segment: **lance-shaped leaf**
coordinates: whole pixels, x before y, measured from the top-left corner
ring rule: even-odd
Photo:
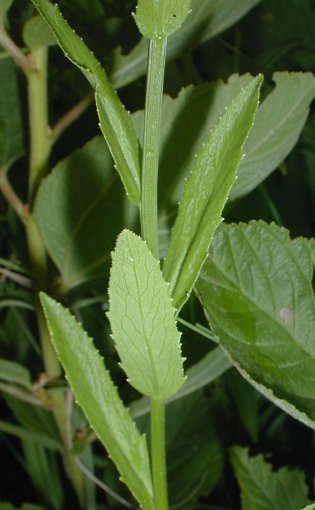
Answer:
[[[53,5],[47,0],[33,0],[33,2],[50,27],[56,38],[58,43],[69,60],[79,67],[96,91],[96,98],[101,130],[106,140],[121,178],[131,201],[139,204],[140,174],[140,148],[136,133],[129,114],[125,109],[112,86],[104,70],[79,36],[75,33],[64,19],[57,5]]]
[[[171,292],[176,308],[180,308],[186,300],[192,288],[205,259],[214,232],[221,220],[221,214],[228,197],[229,192],[235,180],[237,169],[243,155],[242,148],[252,126],[259,99],[259,91],[262,79],[260,75],[244,87],[224,113],[216,127],[212,130],[201,150],[196,157],[192,171],[187,180],[178,214],[173,230],[163,270],[165,279],[171,283]]]
[[[144,241],[130,231],[125,230],[119,236],[115,250],[112,256],[113,262],[111,273],[109,288],[110,309],[108,316],[111,324],[114,341],[124,369],[131,384],[140,392],[155,399],[165,399],[176,393],[184,381],[180,342],[180,334],[177,329],[174,310],[169,292],[169,286],[163,279],[158,262],[153,256]]]
[[[123,480],[143,508],[150,510],[154,509],[148,454],[145,437],[140,435],[127,409],[122,402],[101,357],[94,346],[92,340],[85,332],[82,327],[66,309],[42,292],[41,298],[51,337],[58,356],[65,370],[67,378],[73,390],[79,404],[85,413],[92,427],[115,463]]]
[[[134,17],[140,31],[145,38],[152,39],[159,39],[166,38],[171,34],[180,28],[183,23],[190,12],[191,0],[138,0],[137,8]]]
[[[248,225],[222,225],[215,236],[210,249],[209,256],[197,281],[196,288],[214,332],[242,375],[261,392],[281,408],[310,427],[315,428],[315,349],[314,342],[315,320],[315,303],[312,285],[313,264],[312,255],[312,244],[309,240],[301,238],[291,241],[286,230],[273,224],[268,225],[263,222],[252,222]]]
[[[242,510],[297,510],[310,501],[307,496],[308,490],[304,475],[301,471],[282,468],[275,472],[272,471],[272,466],[264,460],[263,456],[259,455],[254,457],[249,457],[247,449],[239,447],[232,447],[230,453],[230,458],[241,489]]]

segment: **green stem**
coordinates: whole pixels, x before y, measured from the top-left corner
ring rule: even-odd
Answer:
[[[52,379],[60,377],[62,373],[61,367],[51,342],[49,333],[38,296],[39,291],[47,289],[47,267],[46,252],[36,223],[32,215],[32,208],[39,185],[48,168],[48,161],[52,145],[49,133],[48,114],[47,79],[47,63],[48,57],[47,48],[41,48],[28,55],[31,66],[27,74],[30,133],[30,158],[29,181],[29,192],[30,210],[25,217],[25,222],[31,270],[34,284],[35,302],[39,335],[43,353],[43,361],[47,378]],[[51,391],[51,400],[52,410],[63,445],[63,457],[65,469],[73,485],[82,508],[84,508],[84,484],[83,475],[76,463],[67,441],[66,426],[67,417],[65,401],[63,391]]]
[[[48,160],[51,149],[51,142],[49,134],[48,115],[47,78],[47,67],[48,51],[46,47],[42,47],[28,55],[31,62],[31,70],[27,73],[28,87],[30,134],[30,164],[29,187],[29,197],[31,208],[41,179],[47,171],[48,165]]]
[[[142,235],[155,257],[159,259],[158,230],[158,211],[157,186],[158,178],[159,148],[161,113],[163,91],[165,62],[167,39],[150,40],[149,52],[147,84],[145,111],[145,120],[143,150],[141,194],[141,217]]]
[[[151,402],[151,446],[152,466],[153,484],[154,488],[155,504],[156,510],[168,510],[167,480],[166,471],[165,444],[165,406],[164,401],[152,399]]]

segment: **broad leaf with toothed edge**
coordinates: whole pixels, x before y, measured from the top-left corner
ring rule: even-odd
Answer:
[[[169,286],[163,279],[158,261],[154,258],[146,244],[142,239],[126,229],[119,236],[112,257],[113,262],[110,279],[109,290],[110,309],[108,315],[111,325],[114,341],[122,363],[122,367],[127,374],[129,382],[140,392],[155,399],[165,399],[176,393],[184,381],[180,342],[180,334],[176,326],[175,313],[169,292]]]

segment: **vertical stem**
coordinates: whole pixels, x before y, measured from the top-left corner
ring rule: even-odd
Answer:
[[[30,210],[25,218],[25,222],[31,268],[34,284],[35,300],[38,328],[43,354],[43,360],[47,377],[51,379],[61,376],[61,367],[51,343],[50,337],[38,296],[39,291],[45,289],[47,285],[47,270],[46,251],[36,224],[32,215],[33,205],[39,185],[48,168],[48,161],[52,144],[49,136],[48,113],[47,80],[47,67],[48,53],[47,48],[43,47],[29,54],[30,68],[27,73],[30,132],[30,157],[29,180],[29,192]],[[67,418],[65,401],[63,392],[57,391],[52,391],[51,395],[53,415],[63,444],[63,457],[65,469],[73,485],[82,508],[84,507],[84,486],[83,475],[77,465],[67,442],[66,427]]]
[[[168,510],[167,480],[166,471],[165,444],[165,405],[163,401],[159,400],[151,399],[151,445],[152,467],[153,483],[155,500],[156,510]]]
[[[47,47],[41,47],[30,54],[29,57],[31,61],[31,69],[27,75],[28,83],[30,135],[30,163],[29,186],[29,195],[30,205],[32,206],[40,180],[47,170],[48,164],[48,159],[51,149],[51,142],[49,138],[48,112],[47,81],[47,67],[48,51]]]
[[[155,257],[159,259],[158,230],[158,209],[157,190],[159,155],[160,124],[161,118],[161,111],[163,91],[165,62],[167,38],[150,40],[149,52],[147,84],[145,111],[145,120],[143,150],[141,194],[141,217],[142,235]]]

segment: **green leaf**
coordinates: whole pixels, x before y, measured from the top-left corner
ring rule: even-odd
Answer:
[[[66,57],[80,69],[95,89],[98,114],[100,119],[100,126],[116,165],[118,171],[131,201],[139,204],[140,174],[140,149],[137,137],[130,116],[119,99],[106,74],[99,63],[81,39],[71,28],[62,16],[57,4],[52,4],[47,0],[32,0],[35,5],[50,27]]]
[[[2,20],[6,15],[8,11],[13,3],[14,0],[1,0],[0,5],[0,20]]]
[[[37,432],[33,430],[31,431],[23,427],[19,426],[0,420],[0,432],[8,434],[17,437],[23,440],[33,442],[53,451],[57,451],[62,452],[62,447],[59,441],[47,435]]]
[[[238,198],[248,193],[263,181],[286,157],[293,148],[297,141],[309,113],[310,105],[315,96],[315,78],[312,73],[298,73],[278,72],[273,75],[273,79],[276,85],[274,89],[267,97],[258,109],[253,128],[244,147],[245,156],[238,171],[238,178],[231,191],[230,200]]]
[[[221,344],[243,376],[261,392],[284,410],[310,427],[315,428],[315,349],[314,345],[315,305],[312,283],[313,264],[310,240],[299,238],[291,242],[288,231],[273,224],[268,225],[263,222],[252,222],[247,225],[222,225],[215,236],[211,246],[208,259],[201,272],[196,287],[209,321]]]
[[[221,214],[231,188],[235,180],[237,169],[242,157],[242,148],[251,128],[258,104],[259,92],[262,79],[260,75],[245,86],[226,110],[217,125],[211,132],[200,151],[196,157],[193,169],[187,180],[172,234],[163,270],[164,277],[170,284],[175,307],[179,309],[187,299],[205,259],[213,233],[221,221]]]
[[[0,501],[0,510],[46,510],[44,507],[31,504],[25,503],[18,509],[10,503],[6,502],[1,503]]]
[[[3,359],[0,359],[0,379],[4,381],[17,384],[25,387],[30,389],[31,385],[31,378],[29,370],[25,367],[15,362]]]
[[[148,510],[154,510],[149,460],[145,437],[140,435],[127,409],[122,402],[101,357],[94,346],[92,340],[87,335],[81,326],[67,310],[43,293],[39,296],[43,305],[51,337],[59,358],[65,370],[67,378],[73,390],[79,404],[82,408],[95,432],[104,445],[120,472],[122,478],[140,504]]]
[[[112,255],[113,262],[110,279],[109,290],[110,309],[108,315],[111,324],[114,341],[129,382],[140,392],[155,399],[164,399],[176,393],[184,381],[180,344],[180,334],[177,329],[168,285],[163,279],[158,262],[153,256],[144,241],[130,231],[124,230],[118,238],[115,250]]]
[[[48,24],[46,22],[43,17],[39,16],[35,16],[26,22],[23,29],[23,39],[26,45],[30,51],[35,51],[41,47],[48,46],[56,44],[56,39]]]
[[[190,12],[191,0],[138,0],[136,11],[134,17],[140,31],[143,36],[149,39],[162,39],[167,37],[172,33],[178,30]]]
[[[204,356],[201,360],[188,369],[186,375],[186,381],[176,394],[166,400],[167,404],[196,392],[200,389],[209,384],[219,377],[232,366],[230,362],[220,347],[217,347]],[[149,413],[150,411],[150,401],[147,397],[143,397],[131,404],[131,412],[133,417],[137,418]]]
[[[309,505],[299,510],[315,510],[315,504],[310,504],[312,505]]]
[[[214,37],[228,28],[239,20],[251,9],[261,1],[259,0],[224,0],[192,0],[192,12],[187,18],[182,28],[178,31],[169,37],[168,43],[167,56],[168,61],[175,58],[183,52],[186,47],[198,45]],[[116,88],[120,88],[130,83],[146,73],[147,65],[148,41],[143,38],[128,55],[121,55],[120,50],[116,50],[113,55],[112,65],[111,80]]]
[[[14,161],[23,155],[24,149],[22,123],[17,77],[17,71],[11,58],[0,59],[0,74],[1,78],[0,95],[0,171],[7,171]]]
[[[45,245],[51,257],[62,274],[62,286],[64,290],[68,289],[83,283],[92,278],[104,278],[105,270],[110,264],[110,253],[114,246],[117,235],[124,227],[123,195],[120,183],[113,171],[111,158],[102,137],[98,136],[76,151],[54,168],[50,176],[43,181],[37,195],[35,206],[35,218]],[[51,211],[54,211],[54,222],[51,221]]]
[[[235,471],[241,490],[242,510],[296,510],[309,502],[307,495],[308,489],[306,485],[303,473],[297,470],[291,470],[283,468],[276,472],[272,472],[272,466],[264,460],[263,456],[249,457],[247,449],[236,446],[230,449],[230,459]]]

